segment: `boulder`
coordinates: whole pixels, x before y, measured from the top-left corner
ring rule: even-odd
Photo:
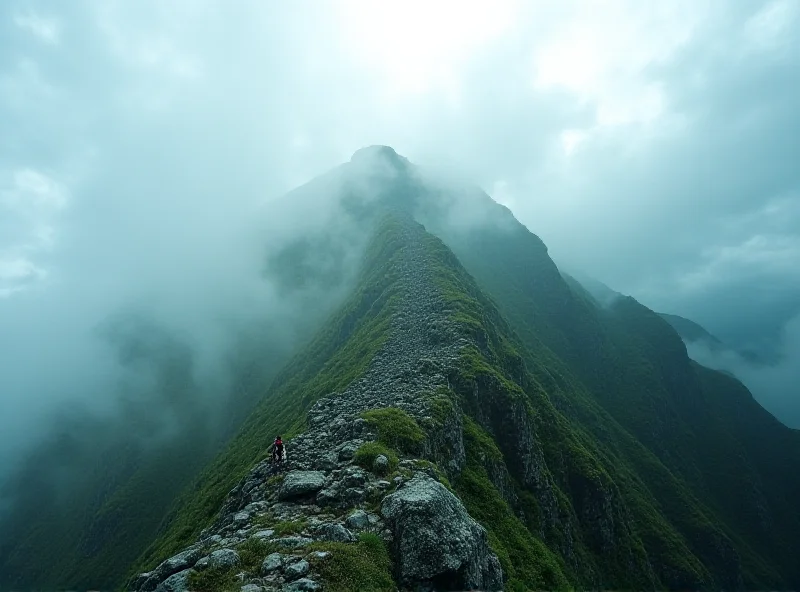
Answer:
[[[190,548],[164,561],[150,573],[148,578],[142,584],[140,589],[144,592],[150,592],[156,589],[159,584],[163,582],[172,575],[192,567],[203,555],[202,551],[197,548]]]
[[[341,461],[347,461],[352,459],[358,449],[358,445],[354,442],[346,442],[340,449],[338,455],[338,459]]]
[[[389,461],[387,457],[383,454],[379,454],[375,459],[373,463],[373,470],[376,474],[383,475],[387,473],[389,469]]]
[[[198,560],[194,567],[194,569],[200,571],[205,569],[209,567],[210,560],[208,556],[205,556]]]
[[[325,485],[325,473],[318,471],[292,471],[286,475],[279,491],[278,499],[285,500],[300,497],[318,492]]]
[[[271,538],[274,534],[274,529],[263,529],[265,530],[260,530],[251,535],[255,538],[262,539]]]
[[[410,587],[431,586],[438,590],[462,590],[466,589],[501,590],[503,585],[502,572],[499,561],[489,548],[486,530],[470,517],[460,500],[437,481],[422,473],[416,473],[413,478],[405,483],[395,492],[385,497],[381,505],[381,512],[393,535],[393,551],[399,584]]]
[[[306,578],[303,578],[282,587],[282,592],[316,592],[322,590],[322,586],[313,580]]]
[[[357,530],[362,530],[368,527],[370,523],[369,520],[369,515],[364,510],[358,509],[349,515],[345,522],[346,526],[349,528]]]
[[[241,561],[239,555],[235,550],[229,549],[221,549],[212,552],[209,556],[209,568],[227,568],[239,565]]]
[[[277,570],[282,566],[283,562],[283,556],[279,553],[272,553],[264,559],[261,567],[261,571],[262,575],[266,575]]]
[[[351,467],[344,471],[342,481],[346,487],[353,488],[363,487],[367,481],[368,477],[364,470],[358,467]]]
[[[284,569],[284,575],[288,581],[296,580],[308,574],[310,567],[309,563],[305,560],[301,559],[300,561],[297,561],[288,565]]]
[[[187,569],[172,575],[159,584],[156,588],[154,592],[188,592],[188,577],[195,570]]]
[[[337,504],[340,498],[341,493],[338,487],[333,486],[322,490],[316,495],[316,503],[320,506],[332,506]]]
[[[325,541],[338,542],[354,542],[358,539],[349,530],[340,524],[334,523],[325,523],[316,529],[315,533],[318,538]]]

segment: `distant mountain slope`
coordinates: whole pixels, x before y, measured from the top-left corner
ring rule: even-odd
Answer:
[[[697,323],[681,316],[663,313],[658,313],[662,318],[667,321],[684,340],[688,342],[694,342],[698,341],[707,345],[710,349],[715,350],[726,349],[725,345],[718,339]]]
[[[162,534],[138,564],[151,567],[193,541],[213,519],[233,485],[246,476],[275,432],[315,439],[320,423],[307,424],[306,414],[316,400],[343,392],[371,373],[370,365],[403,321],[417,318],[406,310],[408,254],[424,248],[423,268],[441,295],[449,322],[431,322],[424,332],[445,351],[458,344],[459,358],[432,362],[446,374],[449,388],[437,394],[443,418],[462,417],[449,431],[464,446],[464,461],[429,432],[419,453],[444,475],[471,515],[486,528],[491,548],[500,560],[508,589],[552,588],[570,585],[579,588],[792,588],[800,585],[796,556],[800,545],[800,456],[800,436],[768,415],[739,382],[691,362],[680,337],[665,319],[626,296],[604,305],[563,278],[541,241],[481,191],[432,180],[386,147],[362,151],[339,170],[343,200],[373,234],[356,291],[316,338],[278,377],[238,436],[177,503]],[[399,382],[412,384],[427,363],[421,359],[418,366],[382,368]],[[297,191],[324,191],[326,184],[316,181]],[[432,393],[416,392],[423,409]],[[405,559],[393,548],[396,570]],[[410,220],[424,223],[427,233]]]

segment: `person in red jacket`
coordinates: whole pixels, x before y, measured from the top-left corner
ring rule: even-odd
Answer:
[[[279,462],[283,459],[284,445],[279,434],[271,446],[272,459],[272,463]]]

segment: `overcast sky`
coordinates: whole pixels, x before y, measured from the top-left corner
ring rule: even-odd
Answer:
[[[140,0],[135,2],[6,0],[0,4],[0,433],[19,434],[55,400],[80,394],[82,379],[102,385],[104,354],[87,335],[98,320],[129,303],[146,301],[180,324],[193,327],[218,311],[254,307],[258,288],[250,274],[258,254],[241,228],[257,206],[333,167],[367,144],[388,144],[414,162],[463,171],[543,239],[560,266],[583,271],[661,311],[689,315],[725,341],[781,349],[784,343],[798,343],[800,300],[800,0],[766,2],[697,0],[578,2],[404,0],[399,2]]]

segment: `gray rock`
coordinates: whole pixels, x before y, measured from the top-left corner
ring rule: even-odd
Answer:
[[[239,565],[241,561],[238,553],[232,549],[221,549],[212,552],[209,556],[209,568],[224,568],[233,567]]]
[[[261,586],[254,584],[250,583],[252,584],[248,584],[241,586],[240,591],[241,592],[263,592],[264,588]]]
[[[205,556],[198,560],[194,567],[194,569],[198,570],[199,571],[203,570],[209,567],[210,561],[209,557]]]
[[[306,578],[302,578],[294,582],[287,584],[282,587],[282,592],[315,592],[322,590],[322,586],[313,580]]]
[[[348,442],[343,445],[339,451],[338,455],[339,461],[348,461],[352,459],[357,451],[359,446],[354,442]]]
[[[349,504],[354,505],[360,503],[364,501],[366,497],[366,493],[363,489],[350,487],[352,488],[346,489],[342,495],[342,499]]]
[[[416,473],[412,479],[395,492],[386,496],[381,504],[381,513],[390,527],[393,537],[392,545],[401,586],[430,585],[438,577],[445,576],[451,584],[450,589],[502,590],[503,580],[499,561],[489,548],[485,529],[469,516],[462,503],[440,483],[421,473]]]
[[[369,478],[367,475],[361,468],[355,467],[347,469],[344,473],[343,482],[346,487],[353,488],[363,487]]]
[[[272,542],[282,547],[287,548],[293,548],[306,546],[314,541],[310,538],[299,536],[288,536],[275,539],[274,538]]]
[[[324,560],[330,557],[331,553],[326,551],[315,551],[310,554],[309,557],[316,560]]]
[[[275,531],[272,529],[263,529],[265,530],[260,530],[254,533],[252,536],[260,539],[269,538],[273,536]]]
[[[367,528],[369,525],[369,516],[364,510],[358,509],[349,515],[345,522],[346,526],[351,529],[360,530]]]
[[[292,471],[285,476],[278,495],[279,499],[284,500],[290,499],[318,492],[324,486],[325,480],[325,474],[319,471]]]
[[[308,574],[310,567],[309,563],[305,560],[301,560],[287,565],[284,569],[284,575],[288,581],[296,580]]]
[[[261,501],[257,502],[253,502],[247,505],[244,509],[245,512],[249,512],[251,514],[257,512],[266,510],[268,507],[268,503]]]
[[[264,559],[261,567],[261,571],[262,575],[266,575],[272,572],[278,570],[282,566],[283,562],[283,556],[279,553],[272,553]]]
[[[337,454],[333,452],[329,452],[321,457],[317,462],[316,465],[317,468],[324,471],[330,471],[336,469],[338,466],[338,458]]]
[[[130,585],[132,590],[140,590],[151,576],[153,574],[150,572],[142,572],[132,580]]]
[[[250,513],[243,511],[235,514],[234,519],[234,523],[239,524],[244,524],[250,520]]]
[[[377,483],[378,488],[383,490],[388,488],[392,485],[389,481],[383,480],[379,480]]]
[[[385,455],[381,454],[375,458],[373,465],[373,470],[376,474],[383,475],[387,473],[389,469],[389,460]]]
[[[195,570],[187,569],[172,575],[157,586],[154,592],[187,592],[188,588],[188,577]]]
[[[335,505],[340,501],[341,493],[338,487],[332,486],[333,487],[326,488],[320,491],[315,498],[316,503],[320,506],[331,506]]]
[[[357,539],[349,530],[340,524],[334,523],[325,523],[318,528],[315,533],[318,538],[325,541],[338,542],[355,542]]]
[[[159,584],[163,582],[172,575],[192,567],[203,554],[201,550],[197,548],[190,548],[164,561],[149,574],[149,576],[141,586],[142,592],[150,592],[156,589]]]

